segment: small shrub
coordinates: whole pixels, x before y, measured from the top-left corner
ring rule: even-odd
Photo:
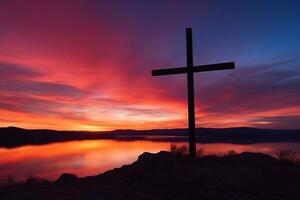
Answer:
[[[171,144],[170,149],[171,153],[175,155],[176,156],[181,157],[185,157],[189,155],[188,149],[186,145],[178,146],[177,146],[173,144]]]
[[[171,144],[170,147],[171,154],[172,152],[173,154],[176,152],[177,146],[175,144]]]
[[[204,149],[202,148],[198,149],[197,148],[196,157],[198,158],[202,157],[204,154]]]
[[[275,153],[276,158],[280,161],[284,163],[291,164],[299,164],[300,160],[298,156],[297,157],[297,152],[290,149],[291,150],[280,150],[280,151]]]
[[[187,146],[186,145],[178,146],[174,144],[172,144],[171,143],[170,148],[171,153],[175,155],[175,156],[182,157],[187,157],[189,154],[189,150]],[[199,158],[203,156],[204,154],[204,149],[202,148],[198,149],[197,149],[196,153],[196,157]]]
[[[231,156],[229,155],[233,155],[237,154],[236,151],[232,150],[230,150],[227,152],[227,155]]]

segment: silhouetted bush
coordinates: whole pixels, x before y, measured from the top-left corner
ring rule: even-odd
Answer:
[[[172,144],[171,143],[170,148],[171,153],[175,155],[175,156],[182,157],[187,157],[189,155],[189,151],[187,146],[186,145],[178,146],[174,144]],[[204,149],[202,148],[198,149],[197,149],[196,153],[196,157],[199,158],[203,156],[204,154]]]
[[[202,148],[198,149],[197,148],[196,157],[198,158],[202,157],[204,154],[204,149]]]
[[[178,146],[174,144],[171,144],[170,149],[171,153],[175,155],[176,156],[181,157],[185,157],[189,155],[188,149],[186,145]]]
[[[291,164],[299,164],[300,160],[298,156],[297,157],[297,152],[290,149],[288,150],[280,150],[280,151],[275,153],[276,158],[280,161],[284,163]]]
[[[175,144],[171,144],[170,147],[170,152],[174,154],[175,154],[177,147]]]
[[[230,150],[227,152],[228,153],[224,155],[233,155],[237,154],[236,151],[232,150]]]

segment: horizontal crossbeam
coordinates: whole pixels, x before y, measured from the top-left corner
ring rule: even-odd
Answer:
[[[152,76],[157,76],[175,74],[179,74],[191,72],[195,73],[198,72],[212,71],[221,70],[234,69],[235,63],[233,62],[226,62],[228,63],[211,64],[207,65],[203,65],[191,67],[184,67],[174,68],[164,69],[152,70]]]

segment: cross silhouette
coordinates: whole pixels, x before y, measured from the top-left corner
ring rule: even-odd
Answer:
[[[187,59],[187,67],[172,68],[164,69],[152,70],[152,76],[157,76],[175,74],[187,73],[187,79],[188,101],[188,115],[189,137],[189,153],[190,157],[196,157],[196,152],[195,129],[195,108],[194,101],[194,80],[193,73],[219,70],[234,69],[235,63],[233,62],[213,64],[196,66],[193,66],[193,57],[192,34],[192,28],[186,28],[186,37]]]

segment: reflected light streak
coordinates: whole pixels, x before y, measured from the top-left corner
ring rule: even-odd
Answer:
[[[17,181],[24,180],[30,176],[45,178],[51,180],[57,179],[59,175],[65,172],[69,173],[73,173],[81,177],[99,174],[110,169],[134,162],[141,153],[146,152],[150,152],[154,153],[163,150],[170,150],[170,142],[131,141],[129,142],[124,141],[102,140],[85,140],[83,141],[75,141],[32,146],[26,146],[10,149],[0,148],[0,182],[4,182],[10,174],[15,177]],[[245,145],[235,144],[211,143],[213,144],[197,144],[197,149],[204,149],[204,155],[212,154],[223,155],[231,149],[238,153],[246,151],[253,152],[260,152],[272,154],[277,151],[291,148],[296,151],[300,152],[300,143],[270,143]],[[186,143],[173,143],[177,145],[186,145]]]

